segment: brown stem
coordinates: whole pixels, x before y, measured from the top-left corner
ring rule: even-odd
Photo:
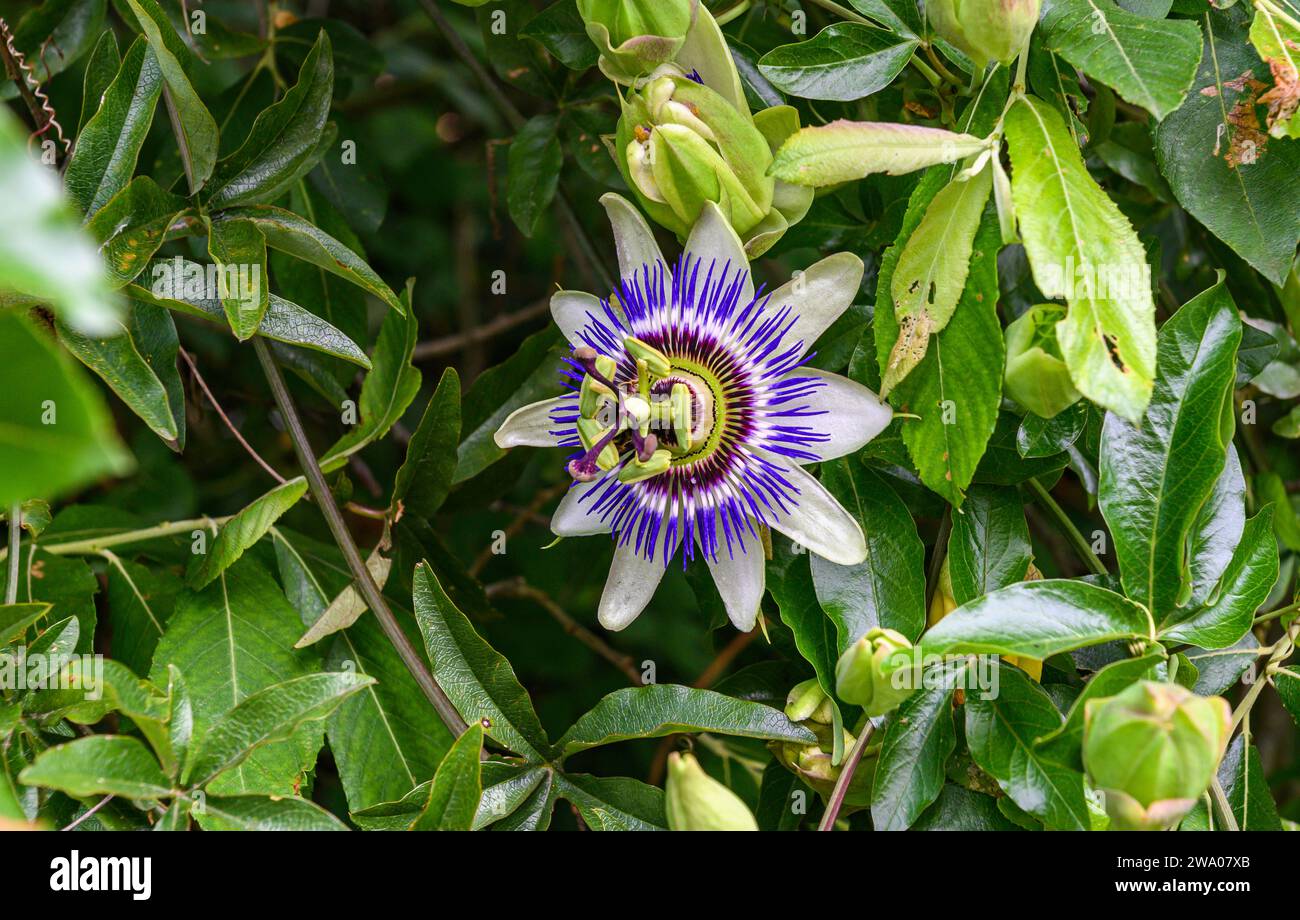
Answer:
[[[366,566],[326,483],[279,367],[261,337],[253,337],[253,344],[293,444],[296,455],[327,525],[355,580],[355,585],[409,671],[451,734],[457,737],[468,727],[430,671],[424,659],[409,641]]]
[[[598,636],[572,618],[548,593],[527,583],[523,578],[519,577],[489,585],[485,590],[489,598],[501,596],[520,598],[535,602],[550,614],[561,626],[566,634],[573,637],[620,670],[634,686],[642,686],[642,677],[633,658],[612,648]]]
[[[868,719],[847,759],[842,767],[818,829],[820,831],[829,831],[833,830],[854,774],[865,752],[868,742],[874,731],[874,724]]]
[[[538,493],[528,507],[521,510],[504,530],[503,534],[507,541],[517,535],[549,501],[565,492],[572,484],[568,482],[564,482]],[[468,573],[473,577],[477,577],[490,561],[493,555],[491,544],[481,552],[468,569]]]
[[[463,348],[468,344],[481,342],[491,338],[546,314],[549,310],[549,300],[542,300],[516,312],[499,316],[487,323],[467,331],[417,344],[414,350],[412,360],[416,361],[425,360],[453,353]]]
[[[284,484],[287,480],[270,465],[243,436],[226,413],[205,381],[192,357],[185,349],[181,347],[179,354],[188,366],[194,380],[201,389],[207,400],[234,438],[262,469],[279,483]]]

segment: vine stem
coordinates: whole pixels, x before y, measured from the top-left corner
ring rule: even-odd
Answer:
[[[1236,730],[1248,715],[1263,689],[1279,666],[1294,651],[1296,638],[1300,633],[1300,620],[1296,620],[1274,646],[1272,652],[1261,673],[1233,712],[1230,734]]]
[[[17,596],[20,561],[19,549],[21,537],[21,502],[15,500],[9,508],[8,555],[8,576],[5,595],[5,605],[12,605],[16,602]]]
[[[1225,792],[1216,774],[1212,779],[1210,784],[1212,799],[1224,829],[1228,831],[1239,831],[1240,829]]]
[[[1107,574],[1107,569],[1093,551],[1090,545],[1065,512],[1041,483],[1035,478],[1030,478],[1027,483],[1031,491],[1039,502],[1054,518],[1080,557],[1087,564],[1094,574],[1103,575]]]
[[[295,453],[307,479],[309,487],[352,574],[361,596],[378,620],[382,629],[444,724],[454,736],[459,736],[467,726],[428,668],[423,658],[409,641],[366,566],[325,480],[281,372],[261,337],[253,337],[253,345],[293,444]]]
[[[865,752],[869,740],[874,732],[875,725],[868,719],[864,727],[841,770],[818,829],[820,831],[832,831],[838,817],[854,774]]]

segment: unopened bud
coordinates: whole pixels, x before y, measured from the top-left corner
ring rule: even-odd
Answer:
[[[1139,681],[1115,696],[1085,703],[1083,760],[1094,787],[1104,794],[1112,829],[1162,829],[1174,826],[1194,805],[1214,777],[1231,733],[1231,709],[1222,697],[1202,697],[1176,684]]]
[[[894,709],[913,692],[911,687],[895,687],[890,660],[900,653],[904,655],[911,650],[912,644],[906,637],[894,630],[876,627],[870,630],[846,650],[839,660],[836,667],[837,695],[846,702],[862,706],[867,715],[873,717],[883,715]]]
[[[990,60],[1008,64],[1026,45],[1039,17],[1041,0],[926,0],[925,9],[928,17],[938,35],[972,58],[981,71]]]
[[[693,755],[674,753],[669,756],[665,794],[665,806],[669,828],[675,831],[757,831],[758,827],[753,815],[743,801],[729,788],[706,773]]]
[[[1042,304],[1033,307],[1006,328],[1006,352],[1005,391],[1010,398],[1031,412],[1043,418],[1052,418],[1083,397],[1074,386],[1068,369],[1061,355],[1056,333],[1056,324],[1065,318],[1065,307],[1053,304]]]

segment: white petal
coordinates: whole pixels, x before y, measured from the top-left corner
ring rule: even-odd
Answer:
[[[585,344],[581,337],[582,329],[592,322],[591,318],[604,319],[604,312],[599,298],[584,292],[563,290],[555,293],[550,300],[551,311],[556,324],[569,342],[576,346]]]
[[[817,377],[826,383],[798,402],[821,414],[797,419],[781,418],[778,423],[806,425],[830,436],[830,440],[810,445],[808,449],[817,454],[819,460],[831,460],[858,450],[887,427],[892,419],[892,409],[868,388],[842,376],[804,366],[792,372],[786,378]]]
[[[615,237],[620,279],[626,279],[641,272],[643,266],[654,266],[657,261],[665,265],[665,286],[671,290],[671,273],[649,225],[636,207],[624,197],[614,193],[607,193],[599,199],[606,210]]]
[[[728,554],[725,543],[718,548],[717,561],[707,560],[710,571],[721,596],[729,618],[739,631],[748,632],[754,628],[765,587],[765,570],[762,546],[756,541],[747,541],[746,552],[735,549],[734,556]]]
[[[551,410],[566,405],[577,408],[572,396],[555,398],[523,406],[510,414],[495,434],[494,439],[498,447],[507,448],[522,446],[540,446],[551,447],[558,446],[558,438],[550,432],[560,427],[550,416]]]
[[[609,631],[619,631],[631,624],[648,605],[666,570],[662,548],[665,534],[661,526],[653,558],[648,558],[636,549],[634,536],[630,538],[628,544],[617,547],[598,609],[598,622]],[[670,560],[680,542],[680,526],[677,535]]]
[[[850,253],[841,252],[820,260],[771,294],[770,307],[779,309],[783,305],[791,305],[796,318],[793,328],[783,336],[783,342],[791,345],[802,340],[805,352],[810,349],[819,336],[851,305],[857,296],[864,271],[862,259]]]
[[[782,468],[781,475],[797,489],[798,493],[792,501],[787,501],[788,511],[784,512],[774,505],[775,520],[768,520],[769,525],[826,560],[843,565],[855,565],[865,560],[867,553],[865,538],[859,524],[811,474],[787,460],[771,454],[765,454],[766,458]]]
[[[595,497],[586,498],[588,494],[604,488],[608,481],[606,477],[589,483],[577,483],[569,490],[561,501],[551,520],[551,529],[557,536],[586,536],[611,532],[609,524],[601,519],[601,515],[589,513],[595,501]]]
[[[741,241],[717,205],[706,200],[699,218],[691,231],[685,246],[686,253],[701,261],[701,275],[706,274],[711,263],[716,263],[715,277],[725,266],[731,274],[739,270],[749,271],[749,263]],[[752,275],[747,275],[741,294],[741,304],[747,303],[755,296]]]

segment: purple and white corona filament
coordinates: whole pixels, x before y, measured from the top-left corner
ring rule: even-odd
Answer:
[[[612,534],[617,548],[598,617],[607,629],[623,629],[646,608],[670,560],[681,550],[684,564],[700,556],[710,568],[732,622],[743,631],[753,628],[764,588],[763,525],[779,531],[832,562],[855,565],[866,557],[865,539],[856,520],[801,466],[842,456],[860,448],[888,424],[892,413],[870,390],[845,378],[804,366],[810,345],[852,303],[862,277],[862,262],[847,252],[829,256],[771,294],[755,290],[741,242],[716,206],[707,204],[676,264],[666,263],[645,221],[628,201],[612,193],[602,199],[613,225],[623,282],[609,300],[562,290],[551,299],[554,318],[574,348],[565,370],[570,393],[516,410],[495,435],[499,446],[558,446],[572,449],[567,468],[576,481],[551,521],[557,536]]]

